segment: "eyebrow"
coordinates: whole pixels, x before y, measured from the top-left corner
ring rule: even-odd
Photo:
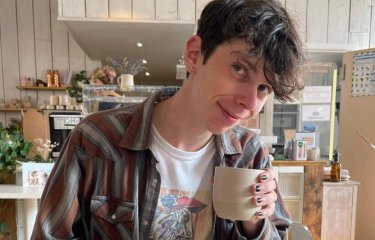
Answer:
[[[245,61],[250,68],[252,70],[256,70],[256,67],[259,61],[259,58],[257,58],[254,56],[252,56],[250,52],[246,52],[235,50],[236,51],[232,51],[230,55],[236,56],[240,57],[243,61]],[[250,60],[252,59],[256,59],[256,62],[254,63]]]

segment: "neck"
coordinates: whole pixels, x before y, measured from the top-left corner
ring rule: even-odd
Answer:
[[[173,97],[161,102],[156,105],[153,117],[153,123],[160,134],[168,143],[177,148],[186,151],[197,151],[207,144],[212,136],[212,133],[207,130],[198,117],[194,115],[193,107],[185,100],[188,99],[189,92],[182,88]]]

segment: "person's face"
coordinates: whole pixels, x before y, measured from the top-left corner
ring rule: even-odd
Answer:
[[[220,45],[207,60],[205,64],[202,63],[203,59],[199,52],[196,64],[192,73],[193,87],[196,98],[193,99],[198,116],[202,116],[208,130],[215,134],[223,133],[231,127],[238,124],[241,119],[258,114],[266,101],[268,96],[272,91],[272,87],[267,81],[263,71],[264,63],[263,59],[250,58],[249,53],[249,47],[244,40],[232,40],[231,42]]]

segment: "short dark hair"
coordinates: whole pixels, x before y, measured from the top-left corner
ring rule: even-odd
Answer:
[[[279,2],[272,0],[213,0],[206,5],[198,22],[197,34],[202,40],[201,50],[203,55],[203,63],[205,63],[219,44],[235,39],[244,39],[252,48],[250,53],[255,57],[264,57],[264,72],[267,80],[272,87],[276,98],[283,102],[291,100],[291,95],[296,89],[301,90],[303,87],[300,77],[303,64],[305,60],[302,48],[302,43],[297,33],[293,20]]]

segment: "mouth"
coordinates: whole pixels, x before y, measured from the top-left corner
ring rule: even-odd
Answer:
[[[241,118],[230,112],[226,109],[219,103],[219,107],[228,121],[229,122],[232,124],[234,124],[238,122]]]

